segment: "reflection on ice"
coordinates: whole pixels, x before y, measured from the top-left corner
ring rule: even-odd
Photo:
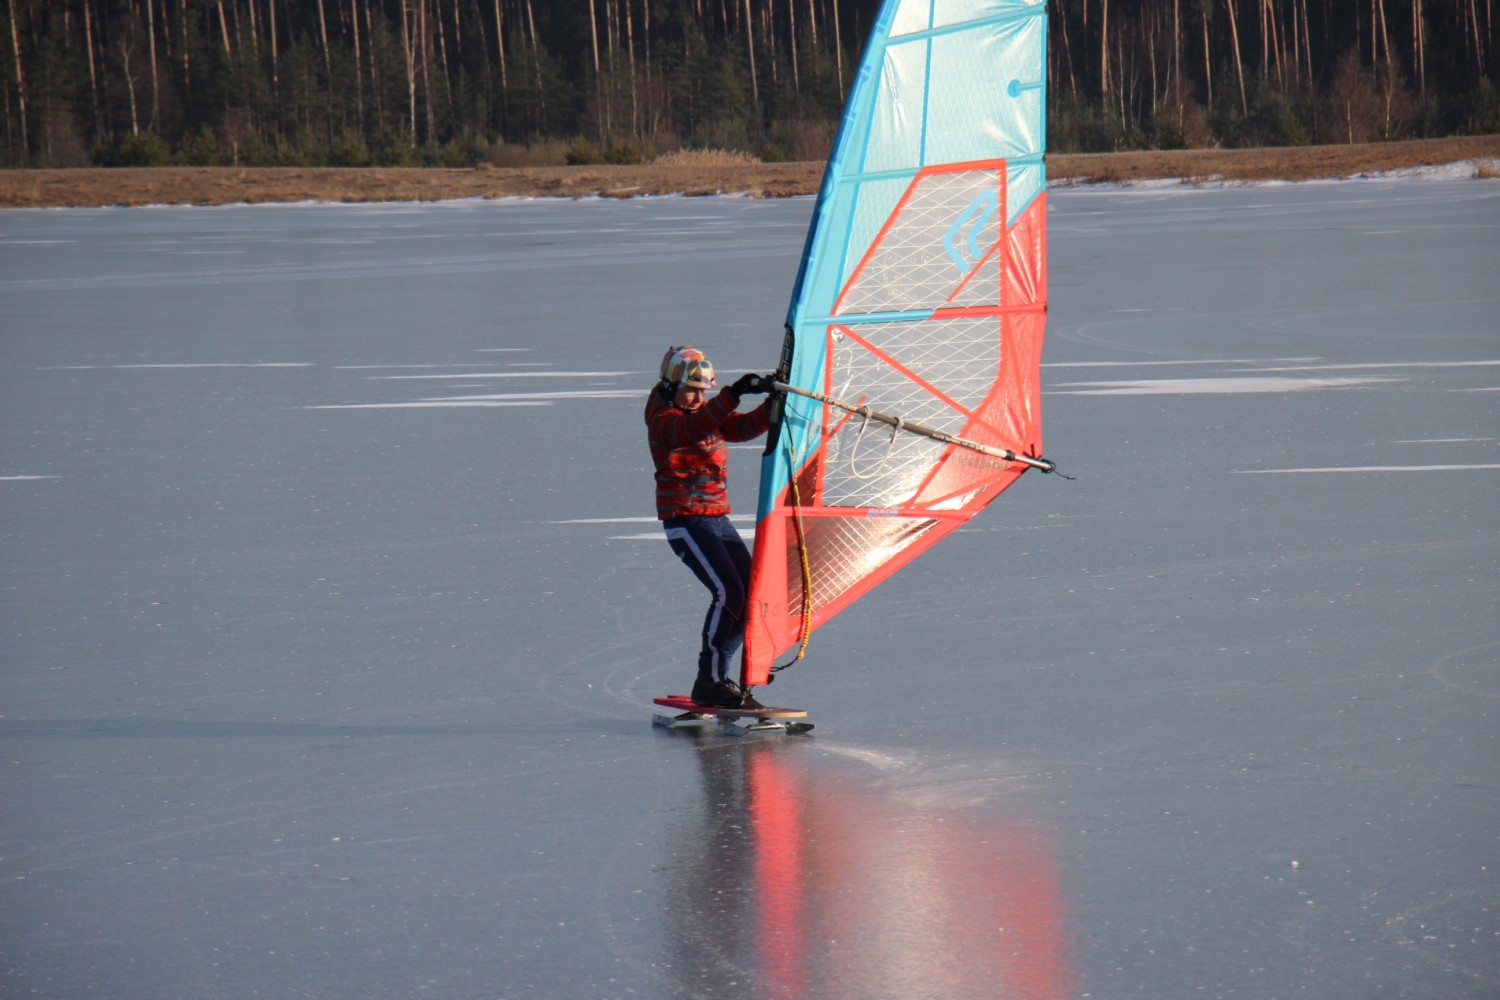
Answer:
[[[698,995],[714,987],[734,996],[752,983],[754,996],[1009,998],[1035,1000],[1070,996],[1073,977],[1068,961],[1068,937],[1053,846],[1044,830],[1022,818],[973,807],[972,790],[960,789],[955,801],[934,802],[931,774],[905,790],[899,775],[837,761],[812,742],[782,738],[735,739],[673,732],[673,742],[697,739],[703,801],[695,821],[682,828],[663,919],[669,952],[656,963],[672,970],[680,995]]]

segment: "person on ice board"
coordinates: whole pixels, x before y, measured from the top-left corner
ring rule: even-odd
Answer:
[[[771,379],[747,373],[709,399],[706,393],[716,385],[713,365],[700,350],[684,346],[670,348],[661,363],[659,383],[651,391],[644,414],[655,472],[657,513],[671,548],[713,596],[702,630],[702,642],[692,700],[703,706],[758,709],[762,707],[729,674],[729,664],[743,644],[751,554],[728,518],[731,511],[726,486],[728,442],[746,442],[766,432],[770,422],[769,400],[749,413],[736,412],[743,397],[770,392]]]

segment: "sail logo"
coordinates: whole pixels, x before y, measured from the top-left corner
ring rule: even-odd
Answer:
[[[958,215],[945,234],[943,240],[944,249],[961,274],[967,274],[983,259],[989,247],[981,239],[988,226],[999,213],[999,194],[994,188],[985,188]]]

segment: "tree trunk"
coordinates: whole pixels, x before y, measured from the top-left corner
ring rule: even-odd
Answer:
[[[1210,43],[1209,20],[1210,8],[1206,6],[1200,9],[1202,30],[1205,79],[1205,104],[1211,108],[1213,104],[1212,77],[1212,69],[1211,65],[1212,55]]]
[[[1100,75],[1101,97],[1107,99],[1110,93],[1109,41],[1108,20],[1108,0],[1101,0],[1101,18],[1100,35],[1101,39],[1100,52]]]
[[[832,17],[839,99],[841,103],[845,99],[842,60],[842,49],[839,10],[836,0],[832,7]]]
[[[1241,56],[1241,49],[1237,29],[1237,18],[1234,6],[1234,0],[1226,0],[1229,16],[1233,52],[1240,95],[1243,116],[1248,119],[1248,107]]]
[[[90,81],[90,91],[93,113],[94,131],[96,135],[103,131],[104,122],[99,93],[99,84],[96,63],[91,10],[93,5],[92,0],[84,0],[83,9],[85,35]]]
[[[1482,77],[1484,70],[1484,51],[1479,29],[1479,19],[1475,0],[1468,0],[1468,20],[1470,25],[1475,57],[1475,70]]]
[[[1126,55],[1124,41],[1124,30],[1117,27],[1116,34],[1115,74],[1117,72],[1119,85],[1114,91],[1118,106],[1119,120],[1123,129],[1128,126],[1127,115],[1127,106],[1134,106],[1134,76],[1128,78],[1126,72]]]
[[[1290,57],[1292,82],[1296,85],[1301,85],[1301,64],[1302,42],[1298,14],[1298,0],[1293,0],[1290,15],[1291,37],[1291,48]]]
[[[790,40],[790,50],[794,97],[800,105],[800,82],[798,62],[798,45],[795,14],[796,6],[795,0],[789,0],[788,7],[788,28]]]
[[[327,76],[329,91],[332,92],[333,80],[331,62],[331,55],[324,0],[317,0],[317,12],[325,66],[325,72]]]
[[[1053,0],[1058,18],[1058,33],[1061,37],[1063,56],[1062,62],[1065,69],[1069,92],[1073,97],[1077,97],[1077,88],[1075,64],[1071,52],[1070,37],[1071,33],[1068,29],[1067,18],[1062,5],[1063,0]]]
[[[223,61],[227,63],[234,60],[234,46],[229,44],[229,20],[223,12],[223,0],[217,0],[216,6],[219,7],[219,33],[223,38]]]
[[[1171,84],[1176,109],[1179,120],[1183,115],[1183,90],[1181,76],[1182,30],[1181,23],[1180,0],[1173,0],[1173,12]]]
[[[493,0],[496,38],[496,50],[500,75],[502,108],[506,103],[508,95],[508,83],[502,7],[501,0]]]
[[[634,138],[640,139],[639,122],[639,101],[637,85],[637,74],[635,57],[634,24],[629,0],[625,0],[624,19],[624,26],[626,41],[627,63],[630,79],[631,107],[631,133]]]
[[[1260,51],[1261,55],[1261,80],[1265,81],[1269,75],[1270,44],[1268,38],[1269,34],[1267,0],[1257,0],[1261,41]]]
[[[429,144],[435,139],[433,96],[430,81],[429,38],[427,26],[427,0],[417,0],[417,16],[416,27],[417,43],[420,47],[419,52],[425,115],[424,141]]]
[[[1285,41],[1284,12],[1280,11],[1279,5],[1273,4],[1272,0],[1266,0],[1268,18],[1270,22],[1271,34],[1271,41],[1274,50],[1273,54],[1277,80],[1282,87],[1286,86],[1285,58]]]
[[[1160,105],[1158,98],[1158,85],[1156,31],[1157,20],[1155,16],[1148,16],[1146,23],[1146,48],[1150,78],[1150,107],[1153,118],[1157,116]]]
[[[363,68],[359,27],[359,19],[358,0],[351,0],[351,28],[353,49],[356,89],[356,132],[362,135],[364,123],[363,116]]]
[[[139,135],[139,119],[134,76],[131,67],[131,59],[134,42],[126,35],[122,35],[118,43],[122,69],[126,87],[132,136]],[[19,80],[20,75],[19,60],[17,60],[17,74]],[[14,41],[14,18],[12,18],[13,43]],[[14,8],[14,0],[11,0],[12,12]],[[25,119],[23,102],[23,125]]]
[[[754,111],[758,121],[760,104],[756,68],[754,37],[754,23],[751,11],[750,0],[743,0],[745,16],[745,29],[752,89],[752,100]]]
[[[1302,22],[1304,46],[1304,67],[1310,86],[1316,82],[1313,74],[1312,51],[1312,45],[1310,33],[1310,16],[1308,10],[1308,0],[1302,0]]]
[[[248,19],[250,29],[252,53],[258,61],[259,46],[258,31],[255,7],[255,0],[251,0],[247,5]]]
[[[608,130],[607,111],[605,107],[604,86],[598,36],[598,21],[595,0],[588,0],[588,6],[594,77],[596,115],[598,116],[596,130],[598,138],[603,139]]]
[[[451,121],[453,110],[453,99],[451,83],[452,75],[446,49],[446,34],[445,21],[442,15],[442,7],[440,2],[434,4],[434,12],[436,19],[437,52],[440,71],[448,104],[448,112]],[[431,140],[431,126],[429,122],[429,140]]]
[[[369,0],[365,0],[365,37],[370,43],[368,47],[369,69],[372,85],[372,97],[375,105],[376,125],[377,131],[383,133],[385,129],[385,106],[381,82],[380,69],[377,57],[373,24],[373,15],[370,8]]]
[[[410,0],[403,0],[401,8],[401,38],[408,91],[409,133],[413,145],[417,140],[416,117],[416,56],[413,46],[411,20],[414,15],[410,8]]]
[[[179,14],[179,32],[181,44],[181,53],[184,91],[185,95],[191,92],[191,77],[190,56],[188,46],[188,19],[189,15],[187,0],[181,0]]]
[[[546,115],[545,92],[541,70],[538,39],[533,4],[532,0],[525,0],[528,24],[533,56],[533,60],[540,118],[538,131],[545,126]]]
[[[655,135],[658,121],[658,109],[653,90],[652,81],[651,37],[651,1],[647,0],[642,6],[644,84],[648,102],[648,122],[645,126],[648,134]]]
[[[1426,97],[1425,84],[1425,29],[1423,21],[1423,13],[1421,0],[1412,0],[1412,9],[1413,31],[1412,35],[1414,72],[1417,78],[1419,96],[1424,102]]]
[[[23,163],[29,163],[29,131],[26,90],[17,23],[15,0],[8,0],[11,40],[19,107],[21,148]]]
[[[1391,72],[1392,64],[1391,49],[1384,8],[1384,0],[1375,0],[1375,8],[1373,12],[1375,19],[1373,30],[1377,33],[1379,41],[1384,51],[1384,58],[1388,76]]]
[[[268,7],[269,15],[267,25],[267,33],[269,42],[272,67],[272,79],[273,87],[279,84],[279,51],[277,34],[276,9],[276,0],[268,0]],[[253,10],[253,0],[251,5]]]
[[[154,15],[156,0],[145,0],[147,15],[149,74],[151,85],[151,118],[150,123],[151,131],[160,133],[160,94],[157,61],[155,19]]]
[[[1385,55],[1385,72],[1381,87],[1384,100],[1384,131],[1387,136],[1391,134],[1391,114],[1396,86],[1396,76],[1394,71],[1384,8],[1384,0],[1377,0],[1377,22],[1376,26]]]

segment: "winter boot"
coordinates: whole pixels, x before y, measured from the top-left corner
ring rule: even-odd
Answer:
[[[691,694],[691,700],[698,705],[708,707],[717,704],[714,700],[716,687],[713,681],[700,678],[694,682]]]
[[[743,694],[737,683],[726,678],[707,686],[707,690],[700,690],[699,686],[695,685],[693,699],[695,703],[709,707],[736,708],[741,706]]]

